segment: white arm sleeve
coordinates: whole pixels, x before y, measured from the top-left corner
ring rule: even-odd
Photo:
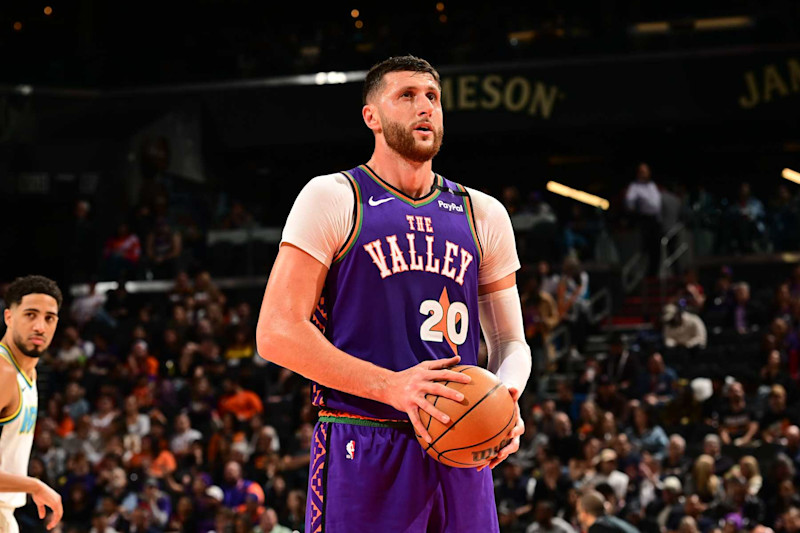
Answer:
[[[509,388],[515,388],[522,394],[530,375],[532,366],[531,351],[526,342],[524,331],[521,304],[518,290],[516,286],[479,296],[478,302],[481,326],[488,349],[488,370],[496,374],[501,381]]]
[[[474,208],[476,231],[483,250],[483,255],[478,276],[479,285],[484,285],[497,281],[514,272],[520,268],[514,233],[509,214],[501,202],[490,195],[467,187]]]
[[[348,179],[340,173],[315,177],[307,183],[298,195],[288,216],[283,230],[281,244],[289,243],[301,249],[328,267],[348,236],[352,225],[355,200],[354,194]]]

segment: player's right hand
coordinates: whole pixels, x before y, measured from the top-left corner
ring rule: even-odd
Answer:
[[[448,381],[468,384],[472,379],[468,375],[447,369],[459,363],[460,355],[446,359],[424,361],[403,371],[396,372],[393,376],[388,389],[386,403],[399,410],[407,413],[415,430],[426,442],[430,443],[432,439],[421,422],[419,415],[420,408],[444,424],[450,423],[449,417],[437,408],[426,398],[427,394],[444,397],[460,403],[463,399],[463,394],[440,383]]]
[[[52,530],[58,523],[61,519],[63,514],[63,509],[61,497],[57,492],[43,482],[40,482],[36,491],[31,494],[33,500],[37,507],[39,516],[43,520],[46,515],[46,508],[52,509],[53,515],[47,525],[47,530]]]

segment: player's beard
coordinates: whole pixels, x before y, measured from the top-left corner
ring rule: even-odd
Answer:
[[[439,151],[441,147],[443,139],[443,128],[433,129],[434,143],[427,145],[421,145],[414,136],[413,132],[408,130],[398,122],[384,121],[384,137],[388,146],[404,158],[421,163],[431,160]]]
[[[13,340],[16,347],[21,353],[29,357],[34,358],[40,358],[47,349],[48,344],[46,343],[39,347],[35,346],[29,349],[25,347],[24,340],[21,335],[15,333],[13,336]]]

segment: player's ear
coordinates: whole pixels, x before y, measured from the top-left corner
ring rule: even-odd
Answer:
[[[381,130],[381,125],[379,115],[376,108],[373,104],[368,104],[363,105],[362,112],[362,116],[364,121],[368,128],[372,130],[373,132],[377,132]]]
[[[11,311],[9,308],[5,308],[3,313],[4,319],[6,326],[10,325],[11,317]]]

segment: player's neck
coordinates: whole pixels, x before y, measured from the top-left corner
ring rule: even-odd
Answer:
[[[412,198],[419,198],[424,196],[430,191],[434,178],[432,167],[432,159],[422,163],[411,161],[393,154],[380,154],[377,150],[367,164],[380,178]]]
[[[5,335],[0,342],[0,343],[7,347],[11,353],[11,355],[17,365],[25,374],[29,379],[34,380],[35,370],[39,358],[29,357],[21,353],[21,352],[16,345],[11,339],[9,335]]]

